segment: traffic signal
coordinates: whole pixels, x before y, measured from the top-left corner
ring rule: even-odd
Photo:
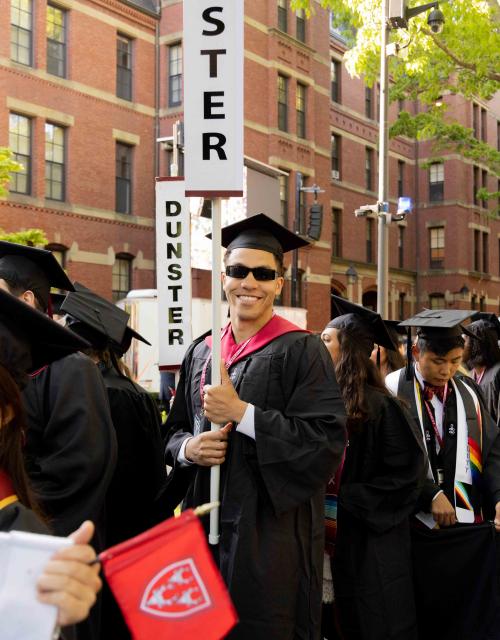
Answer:
[[[323,205],[315,203],[310,206],[309,213],[309,223],[307,231],[307,235],[312,239],[316,241],[320,239],[322,226],[323,214]]]

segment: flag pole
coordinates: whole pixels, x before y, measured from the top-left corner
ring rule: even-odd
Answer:
[[[221,348],[221,292],[220,269],[221,243],[221,198],[216,197],[212,202],[212,278],[211,282],[212,304],[212,353],[211,384],[215,386],[220,385],[221,381],[220,372]],[[220,465],[213,465],[210,472],[210,503],[219,502],[220,490]],[[209,544],[217,545],[219,541],[219,508],[218,506],[210,512]],[[222,425],[211,422],[211,431],[218,431]]]

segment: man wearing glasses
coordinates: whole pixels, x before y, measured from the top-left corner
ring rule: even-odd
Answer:
[[[274,314],[273,305],[283,286],[283,253],[308,244],[262,213],[222,229],[222,243],[226,248],[223,287],[229,303],[230,321],[221,333],[221,386],[210,386],[212,336],[202,337],[191,345],[183,362],[178,390],[167,425],[167,463],[173,466],[169,488],[173,499],[184,499],[184,506],[193,506],[209,501],[210,466],[221,465],[220,541],[215,554],[241,621],[228,637],[257,640],[287,640],[319,637],[321,604],[325,486],[339,464],[345,443],[345,411],[329,355],[319,338]],[[224,425],[219,432],[210,432],[210,421]]]

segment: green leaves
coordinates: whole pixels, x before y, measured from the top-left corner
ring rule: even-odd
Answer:
[[[44,246],[49,242],[43,230],[39,229],[28,229],[23,231],[7,233],[2,229],[0,227],[0,240],[31,246]]]
[[[13,172],[22,170],[24,167],[14,160],[10,149],[4,147],[0,147],[0,196],[6,196],[8,192],[7,190],[7,186],[11,178],[11,173]]]

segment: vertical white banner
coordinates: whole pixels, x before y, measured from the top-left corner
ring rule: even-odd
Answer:
[[[191,328],[191,305],[190,216],[188,202],[185,196],[185,184],[183,178],[157,178],[156,185],[156,246],[159,341],[159,369],[180,367],[186,350],[192,341]]]
[[[234,197],[243,195],[243,134],[244,0],[219,0],[215,3],[211,0],[183,0],[184,32],[183,44],[185,65],[184,90],[185,164],[186,196]]]

